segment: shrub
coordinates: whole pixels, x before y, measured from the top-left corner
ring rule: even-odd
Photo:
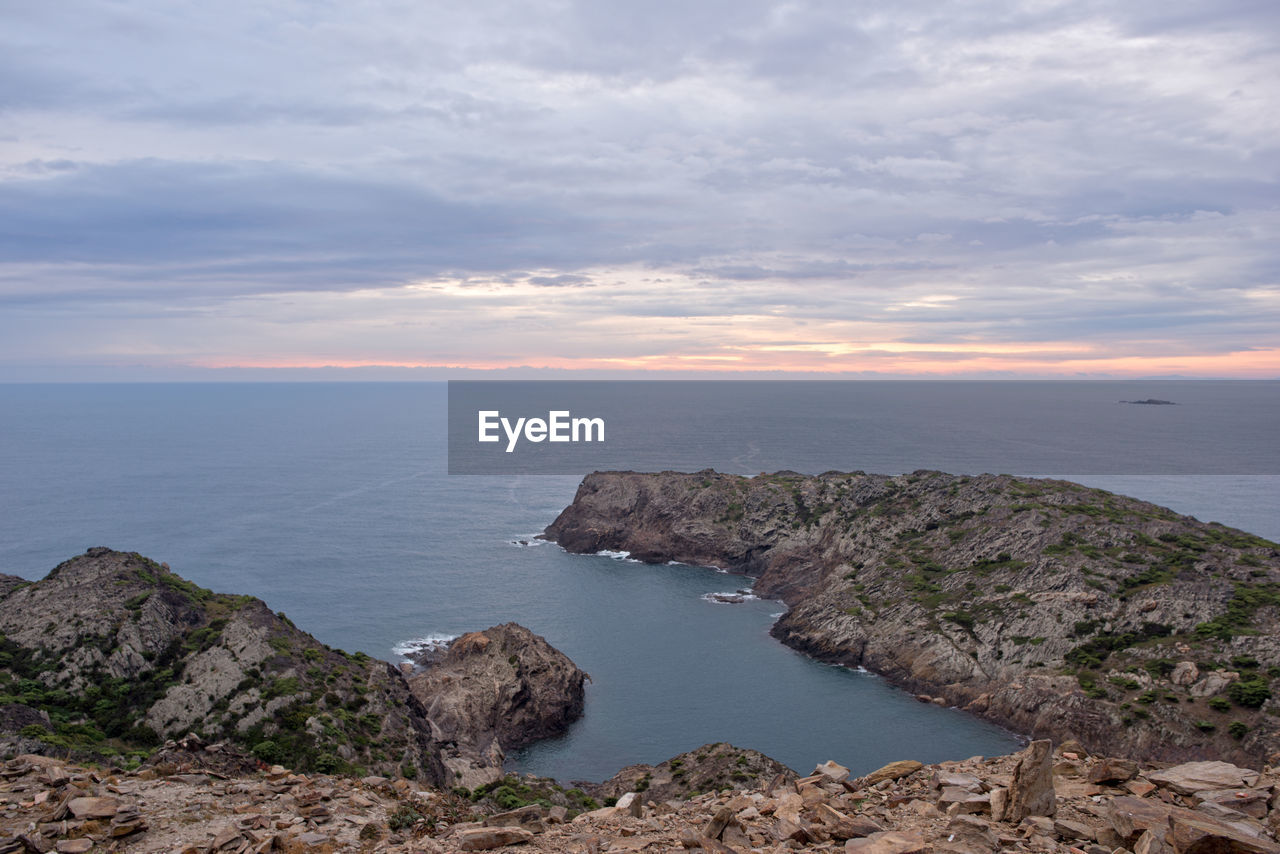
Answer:
[[[401,805],[392,813],[388,817],[387,823],[389,828],[393,831],[397,832],[411,827],[418,822],[423,820],[423,816],[410,806],[406,805]]]
[[[1242,722],[1237,720],[1232,722],[1228,728],[1228,733],[1235,739],[1240,741],[1250,728]]]
[[[283,749],[273,741],[268,739],[254,745],[251,750],[252,754],[257,758],[266,763],[271,764],[279,764],[283,757]]]
[[[1194,723],[1195,727],[1203,732],[1211,732],[1216,729],[1216,725],[1214,723],[1206,721],[1198,721]]]
[[[342,767],[344,763],[336,756],[330,753],[324,753],[317,756],[313,763],[313,769],[320,773],[329,774],[339,771]]]
[[[1208,700],[1208,705],[1212,710],[1220,712],[1227,712],[1231,707],[1231,703],[1227,698],[1220,696],[1216,696]]]
[[[1272,696],[1266,679],[1258,676],[1233,683],[1228,688],[1228,697],[1234,702],[1241,706],[1253,708],[1257,708],[1261,706]]]

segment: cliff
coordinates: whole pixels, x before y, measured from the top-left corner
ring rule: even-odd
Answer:
[[[562,732],[584,711],[586,674],[540,636],[513,622],[482,631],[465,634],[454,640],[443,654],[432,658],[424,670],[409,677],[411,692],[423,703],[435,743],[446,746],[442,759],[452,778],[450,782],[470,788],[500,779],[505,752]]]
[[[256,598],[215,593],[188,582],[164,566],[140,555],[96,548],[53,569],[43,580],[0,586],[0,725],[12,750],[68,753],[101,758],[124,755],[125,765],[135,765],[164,741],[192,734],[205,740],[225,740],[266,763],[302,769],[399,775],[453,786],[459,766],[501,777],[501,754],[482,750],[490,720],[502,712],[492,697],[472,700],[475,727],[448,718],[453,689],[440,685],[412,690],[401,669],[361,653],[349,654],[324,645]],[[567,658],[541,640],[530,648],[544,668],[503,674],[493,671],[485,654],[465,646],[448,651],[454,679],[483,671],[494,693],[537,697],[528,704],[536,710],[562,690],[568,692],[552,715],[512,721],[503,737],[509,741],[550,735],[582,711],[582,682],[543,683],[543,673],[577,671]],[[512,625],[493,630],[508,634],[528,631]]]
[[[595,473],[584,479],[573,502],[543,534],[573,552],[621,550],[640,560],[717,566],[757,577],[755,593],[784,600],[791,608],[772,629],[780,641],[820,659],[869,668],[925,699],[940,698],[1021,732],[1081,742],[1092,750],[1156,760],[1217,759],[1259,764],[1280,750],[1280,706],[1271,696],[1271,681],[1280,676],[1280,546],[1253,535],[1186,517],[1152,504],[1063,481],[918,472],[898,477],[836,473],[808,477],[786,472],[747,478],[706,471],[697,473]]]

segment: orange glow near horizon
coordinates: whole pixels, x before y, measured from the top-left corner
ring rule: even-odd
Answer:
[[[375,358],[353,359],[281,357],[244,360],[235,358],[200,360],[195,366],[216,369],[251,369],[388,368],[499,371],[505,369],[680,372],[715,372],[729,374],[748,372],[843,374],[865,372],[941,378],[973,374],[987,374],[1073,377],[1082,374],[1104,374],[1118,377],[1173,374],[1195,377],[1224,377],[1246,379],[1280,378],[1280,349],[1252,350],[1209,355],[1195,354],[1162,356],[1094,354],[1088,346],[1061,344],[918,344],[898,343],[860,345],[828,344],[781,346],[735,346],[732,353],[671,353],[622,357],[543,357],[426,361]]]

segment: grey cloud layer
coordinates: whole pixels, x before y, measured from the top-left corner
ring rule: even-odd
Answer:
[[[209,301],[286,292],[344,292],[477,277],[504,287],[534,286],[584,312],[781,314],[793,318],[886,316],[943,338],[965,329],[997,339],[1172,336],[1203,329],[1207,348],[1278,345],[1277,165],[1280,5],[1242,0],[1108,3],[1041,0],[940,3],[568,0],[534,3],[69,2],[10,5],[0,12],[0,302],[15,310],[75,312],[88,304]],[[632,267],[704,282],[707,296],[621,286],[598,270]],[[947,307],[915,301],[932,293],[954,297]]]

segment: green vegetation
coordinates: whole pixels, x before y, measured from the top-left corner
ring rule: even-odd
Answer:
[[[1231,701],[1243,707],[1256,708],[1260,707],[1272,696],[1267,679],[1258,675],[1232,683],[1227,690],[1227,694]]]
[[[1251,584],[1235,583],[1231,599],[1228,601],[1225,613],[1196,626],[1194,633],[1198,638],[1213,638],[1223,641],[1230,641],[1236,634],[1253,634],[1252,623],[1254,615],[1259,608],[1280,606],[1280,584],[1273,582]]]
[[[387,822],[388,826],[394,833],[410,828],[419,822],[424,821],[424,817],[411,806],[407,804],[400,804],[388,817]]]
[[[1081,668],[1099,668],[1112,652],[1129,648],[1150,639],[1170,636],[1172,628],[1162,624],[1147,622],[1137,631],[1118,633],[1101,633],[1085,643],[1078,646],[1069,651],[1064,658],[1069,665]]]

